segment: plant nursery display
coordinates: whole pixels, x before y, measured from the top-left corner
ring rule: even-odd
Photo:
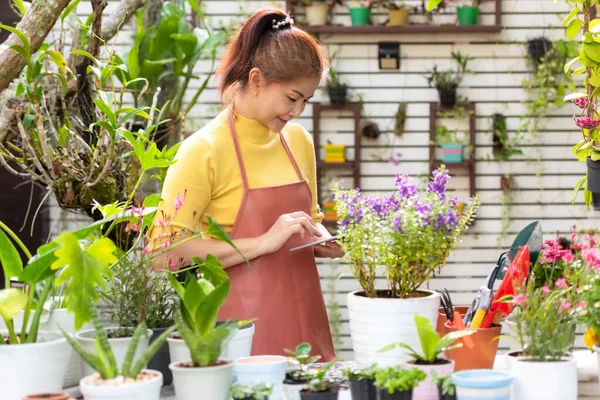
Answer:
[[[300,391],[300,396],[302,400],[311,400],[315,399],[324,400],[336,400],[338,397],[339,388],[336,382],[327,377],[327,373],[331,367],[336,363],[334,362],[330,362],[323,367],[315,369],[310,375],[310,380],[305,384],[305,388]]]
[[[377,367],[374,363],[373,365],[361,369],[353,368],[348,368],[342,371],[344,378],[348,380],[353,400],[376,400],[376,389],[374,385],[375,379],[375,375],[377,371]]]
[[[411,400],[414,388],[421,382],[426,379],[426,373],[417,368],[407,369],[397,366],[395,367],[389,367],[378,370],[375,375],[375,385],[377,389],[377,400]]]
[[[457,90],[464,78],[466,74],[471,72],[468,68],[468,63],[474,58],[463,55],[459,52],[451,52],[452,58],[457,64],[456,70],[453,69],[441,70],[438,65],[434,65],[434,66],[425,77],[430,87],[433,87],[437,89],[439,95],[440,105],[447,107],[451,107],[455,105],[457,101]]]
[[[363,290],[349,293],[348,302],[350,325],[356,362],[362,367],[375,363],[382,366],[397,364],[408,359],[408,355],[401,349],[379,354],[379,349],[393,342],[403,342],[413,347],[419,345],[415,326],[409,326],[392,334],[384,328],[398,319],[413,318],[414,314],[426,316],[433,325],[437,320],[439,301],[439,293],[417,289],[441,271],[449,254],[474,217],[479,204],[478,198],[470,199],[459,214],[458,199],[447,194],[448,171],[442,167],[434,171],[426,189],[420,193],[408,175],[398,174],[396,178],[396,191],[386,195],[367,196],[358,190],[344,190],[338,185],[333,189],[338,217],[338,237],[352,272]],[[375,278],[381,265],[388,285],[387,290],[378,290],[375,286]],[[368,332],[360,327],[369,327]],[[437,243],[434,248],[429,243]]]
[[[454,372],[454,362],[440,357],[443,351],[462,346],[462,343],[452,344],[458,339],[465,336],[471,335],[476,332],[469,330],[462,330],[448,333],[442,338],[434,329],[429,319],[415,314],[414,318],[421,346],[421,352],[417,351],[410,346],[404,343],[392,343],[379,351],[383,352],[392,350],[398,347],[405,348],[409,353],[412,359],[407,362],[409,365],[422,370],[429,376],[413,390],[413,395],[417,398],[423,400],[438,400],[438,392],[437,385],[433,383],[429,377],[432,373],[447,374]]]
[[[97,373],[86,377],[81,380],[80,389],[85,398],[91,400],[106,400],[118,397],[122,399],[132,398],[159,399],[162,385],[162,375],[159,371],[143,370],[148,362],[159,349],[169,335],[175,330],[174,326],[167,330],[147,348],[138,360],[134,362],[134,358],[140,339],[146,332],[146,326],[142,323],[136,327],[123,364],[119,366],[109,342],[107,332],[103,327],[96,309],[92,308],[93,317],[96,335],[96,354],[86,352],[79,342],[68,333],[63,330],[63,335],[86,364],[92,367]]]

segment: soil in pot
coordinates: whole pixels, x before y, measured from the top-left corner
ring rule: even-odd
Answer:
[[[369,379],[365,379],[357,380],[352,379],[349,382],[352,398],[352,400],[375,400],[377,395],[376,388],[374,385],[374,380]]]
[[[339,389],[337,388],[329,391],[319,392],[314,392],[304,389],[300,392],[300,396],[302,400],[337,400],[338,398]]]
[[[431,293],[423,291],[418,290],[407,294],[409,295],[405,298],[419,298],[428,297],[432,294]],[[376,290],[377,299],[378,298],[394,298],[391,291],[389,290]],[[367,297],[363,290],[361,291],[356,293],[357,296],[366,297]]]
[[[451,89],[438,89],[439,96],[440,100],[440,104],[445,107],[451,107],[455,105],[457,101],[457,91],[456,87]]]
[[[45,393],[29,395],[23,398],[23,400],[76,400],[67,393],[61,392],[63,393]]]
[[[204,366],[200,366],[200,365],[196,363],[186,362],[181,362],[175,365],[178,367],[183,368],[200,368],[211,367],[220,366],[228,364],[230,364],[230,362],[220,360],[215,363],[208,365]]]
[[[413,389],[410,390],[392,393],[391,395],[387,390],[383,389],[377,388],[377,400],[412,400]]]

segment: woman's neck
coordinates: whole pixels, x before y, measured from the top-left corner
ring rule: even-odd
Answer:
[[[247,119],[255,120],[256,116],[253,105],[253,102],[247,91],[241,91],[238,95],[233,98],[232,104],[234,111]]]

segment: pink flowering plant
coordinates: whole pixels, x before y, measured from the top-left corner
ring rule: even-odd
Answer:
[[[458,199],[447,194],[447,184],[450,177],[447,170],[443,166],[433,172],[430,181],[421,193],[408,175],[398,174],[396,178],[396,191],[385,195],[366,196],[357,189],[344,191],[339,184],[334,186],[334,197],[339,220],[338,238],[355,277],[368,297],[384,297],[405,298],[441,271],[448,257],[473,219],[480,203],[477,197],[468,200],[461,213]],[[374,285],[379,265],[384,265],[384,272],[389,290],[379,292]]]

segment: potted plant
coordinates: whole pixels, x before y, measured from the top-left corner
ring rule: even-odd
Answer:
[[[352,26],[360,26],[369,25],[371,22],[371,9],[373,5],[373,0],[349,0],[347,3],[351,19]]]
[[[487,369],[476,369],[456,372],[451,376],[456,389],[456,397],[460,399],[464,397],[469,397],[481,400],[507,400],[514,399],[511,395],[511,387],[513,380],[513,376],[510,372]]]
[[[230,395],[233,399],[238,400],[268,400],[273,393],[273,389],[271,385],[263,383],[253,383],[255,384],[248,383],[234,382],[231,387]]]
[[[283,389],[283,385],[286,375],[286,369],[288,362],[286,357],[278,355],[257,355],[255,356],[245,357],[235,360],[233,373],[239,383],[257,383],[261,382],[269,384],[272,388],[273,394],[273,398],[282,398],[284,394]]]
[[[322,368],[317,368],[310,375],[310,380],[305,384],[305,388],[300,391],[301,400],[337,400],[338,398],[339,387],[336,382],[327,377],[327,373],[331,367],[335,364],[335,362],[331,362]]]
[[[328,18],[330,14],[330,6],[328,0],[301,0],[305,12],[306,20],[308,26],[320,26],[328,24]]]
[[[459,25],[465,26],[466,25],[476,25],[479,12],[479,4],[480,0],[465,0],[457,8],[457,13]]]
[[[502,114],[497,113],[492,115],[492,123],[493,153],[495,159],[503,161],[508,161],[512,156],[524,154],[523,152],[512,145],[508,133],[506,123],[506,117]]]
[[[67,332],[62,330],[64,336],[86,364],[90,366],[95,373],[80,380],[80,389],[83,396],[89,400],[106,400],[118,398],[123,400],[132,399],[138,399],[159,400],[162,383],[162,374],[158,371],[144,369],[149,360],[160,348],[166,339],[174,330],[174,326],[168,329],[148,347],[144,351],[136,362],[134,358],[137,353],[140,340],[147,330],[143,323],[138,325],[135,329],[124,360],[122,365],[118,365],[114,352],[108,338],[107,330],[103,328],[98,313],[94,307],[92,311],[96,334],[96,353],[86,352],[82,345]]]
[[[333,66],[333,64],[337,58],[337,51],[331,54],[330,60],[329,77],[327,81],[327,89],[331,104],[336,105],[346,104],[348,96],[348,86],[340,80],[338,72]]]
[[[413,389],[426,378],[426,374],[421,370],[416,368],[410,369],[404,369],[401,367],[398,366],[394,367],[389,367],[377,371],[375,375],[375,385],[377,389],[377,400],[412,400]]]
[[[389,19],[388,26],[403,26],[408,24],[409,16],[412,10],[412,7],[408,7],[403,1],[398,1],[390,0],[388,4],[388,11]]]
[[[472,57],[464,56],[459,52],[452,52],[452,59],[456,62],[457,66],[456,72],[452,69],[446,70],[440,70],[436,64],[426,77],[426,78],[430,87],[434,87],[438,90],[440,102],[441,105],[445,107],[451,107],[456,104],[457,94],[457,89],[464,79],[465,74],[469,73],[468,64],[472,59]]]
[[[353,400],[376,400],[376,389],[374,385],[377,368],[376,364],[372,365],[363,369],[349,368],[342,370],[344,378],[348,380]]]
[[[444,166],[434,171],[430,182],[425,190],[420,193],[408,175],[397,174],[396,179],[396,191],[386,195],[367,196],[358,190],[343,190],[338,183],[334,188],[334,198],[338,215],[338,232],[339,242],[345,253],[345,258],[362,289],[348,294],[348,309],[351,335],[357,364],[361,367],[376,363],[381,366],[398,365],[408,360],[408,353],[401,349],[383,353],[377,352],[384,346],[394,342],[403,342],[413,347],[419,345],[416,326],[404,323],[416,315],[426,316],[433,325],[437,321],[440,302],[440,293],[420,289],[425,282],[440,273],[446,259],[473,218],[479,204],[478,198],[470,199],[459,216],[458,199],[446,195],[446,187],[449,176]],[[388,286],[386,290],[376,289],[377,269],[384,266],[384,274]],[[430,243],[439,244],[433,248]]]
[[[441,147],[443,151],[442,162],[447,163],[459,163],[463,161],[463,149],[465,140],[463,135],[459,135],[456,130],[450,129],[443,125],[436,126],[435,135],[435,144]]]
[[[317,362],[321,357],[320,355],[311,356],[312,346],[308,343],[304,342],[299,344],[295,350],[284,349],[284,352],[290,355],[289,360],[290,368],[286,371],[286,375],[283,386],[285,394],[286,400],[300,400],[300,391],[305,388],[305,384],[312,379],[313,371],[310,367],[313,363]]]
[[[540,62],[547,52],[553,48],[553,42],[543,36],[542,36],[532,39],[527,42],[528,46],[528,53],[531,59],[536,62]]]
[[[462,346],[462,343],[458,343],[452,346],[455,341],[461,337],[473,334],[475,332],[470,330],[465,330],[448,333],[442,338],[434,329],[431,323],[427,318],[415,314],[414,318],[421,346],[422,353],[417,352],[410,346],[404,343],[393,343],[380,350],[382,352],[390,351],[396,348],[403,348],[407,350],[412,358],[407,363],[410,367],[414,367],[423,370],[428,376],[425,380],[418,384],[413,393],[415,397],[421,400],[438,400],[438,394],[437,384],[432,381],[429,375],[433,373],[440,374],[451,374],[454,370],[454,362],[440,357],[441,353],[449,348]]]
[[[196,399],[199,393],[204,393],[207,400],[221,400],[226,398],[230,389],[233,373],[233,361],[220,359],[220,355],[238,329],[238,323],[233,321],[217,324],[218,311],[224,303],[230,291],[230,282],[221,265],[216,260],[210,265],[217,273],[205,274],[210,280],[203,277],[197,280],[191,274],[187,274],[185,283],[181,284],[174,276],[170,274],[170,280],[180,299],[180,308],[176,313],[177,328],[189,350],[191,360],[172,362],[169,367],[172,371],[176,395],[179,400],[191,400]]]
[[[535,279],[531,279],[519,288],[514,296],[507,296],[501,301],[510,301],[519,306],[519,311],[515,316],[515,332],[523,350],[521,356],[513,361],[514,384],[513,395],[515,400],[524,400],[534,398],[546,398],[577,399],[577,369],[574,359],[567,354],[573,345],[575,326],[580,315],[577,305],[576,288],[567,286],[565,279],[560,278],[552,286],[548,285],[541,289],[536,289]]]
[[[439,400],[457,400],[455,390],[455,386],[452,380],[452,374],[444,375],[437,375],[435,371],[431,371],[431,382],[436,385],[438,390]]]

